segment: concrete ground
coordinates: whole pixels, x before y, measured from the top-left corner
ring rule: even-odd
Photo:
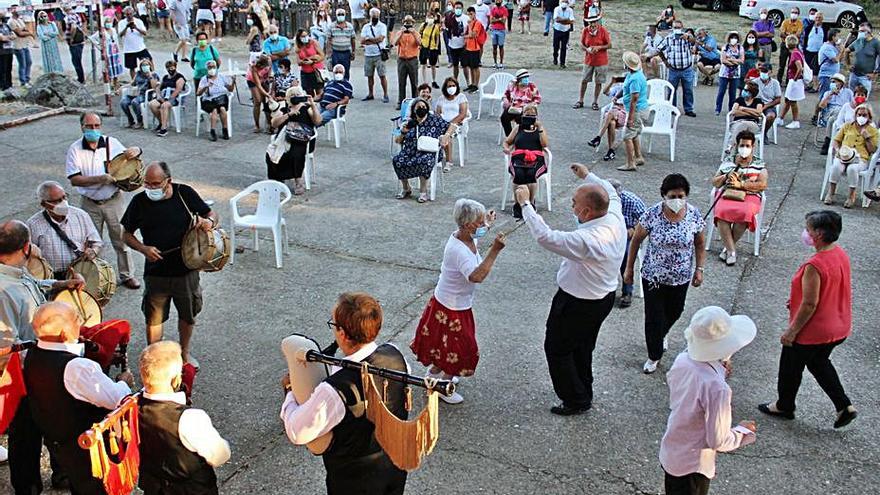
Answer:
[[[548,413],[555,400],[542,351],[544,328],[560,259],[541,249],[508,212],[501,213],[495,231],[512,231],[493,272],[477,292],[474,309],[482,358],[476,375],[459,386],[466,402],[457,406],[441,405],[441,437],[434,452],[409,479],[408,494],[660,493],[663,476],[656,457],[668,414],[665,368],[684,347],[682,331],[697,308],[713,304],[755,319],[759,337],[736,356],[732,378],[734,418],[758,420],[758,443],[728,455],[720,455],[712,493],[874,493],[879,491],[877,359],[880,321],[871,304],[880,286],[877,208],[842,210],[844,229],[840,243],[853,258],[854,335],[833,354],[842,379],[861,416],[846,430],[833,431],[834,408],[808,374],[803,381],[796,422],[783,422],[764,417],[754,407],[774,398],[780,335],[787,322],[786,303],[791,275],[810,253],[799,241],[804,213],[822,206],[817,201],[824,161],[811,145],[811,125],[799,131],[780,130],[780,144],[765,149],[770,176],[764,241],[760,258],[751,256],[744,240],[738,265],[729,269],[717,260],[717,240],[707,261],[704,286],[691,290],[684,315],[670,334],[671,348],[658,373],[648,377],[640,372],[645,356],[642,300],[625,310],[615,309],[603,327],[595,354],[596,396],[593,409],[584,416],[561,418]],[[338,293],[355,289],[375,294],[383,304],[387,318],[380,339],[396,343],[414,364],[407,345],[438,276],[444,243],[453,228],[452,204],[464,196],[498,209],[504,176],[496,120],[487,116],[472,123],[467,166],[446,173],[435,203],[393,200],[397,185],[388,154],[388,119],[395,114],[392,104],[358,101],[366,93],[360,65],[354,67],[356,98],[348,116],[349,140],[339,150],[322,140],[317,151],[317,182],[310,193],[294,198],[283,212],[290,228],[290,252],[277,270],[268,236],[258,254],[248,250],[221,272],[202,275],[205,307],[197,326],[193,351],[201,363],[194,398],[232,445],[232,460],[218,470],[222,493],[323,493],[322,461],[287,441],[277,415],[283,397],[278,382],[287,369],[279,349],[280,339],[293,332],[309,334],[324,344],[332,338],[324,323]],[[684,173],[692,183],[691,202],[705,210],[723,136],[723,120],[713,115],[714,88],[697,88],[697,119],[682,117],[678,131],[677,161],[670,164],[665,140],[658,138],[645,166],[635,173],[618,172],[610,165],[585,144],[598,127],[598,112],[570,109],[579,80],[577,74],[537,70],[532,76],[545,98],[540,110],[554,154],[552,214],[540,202],[540,212],[554,228],[572,229],[570,198],[577,182],[566,168],[573,161],[587,162],[601,177],[616,177],[651,204],[659,200],[659,183],[668,172]],[[115,118],[105,118],[105,131],[130,146],[143,146],[146,160],[169,161],[176,181],[187,183],[214,201],[225,226],[229,229],[228,199],[249,184],[265,178],[264,152],[268,136],[251,134],[250,108],[234,105],[235,133],[229,142],[194,138],[192,100],[182,133],[159,139],[148,131],[123,130]],[[36,211],[35,186],[44,179],[64,180],[64,151],[81,135],[75,115],[51,118],[0,133],[0,172],[5,186],[0,219],[26,218]],[[106,309],[105,318],[127,318],[136,325],[130,355],[134,363],[144,345],[139,291],[120,289]],[[9,493],[6,470],[0,474],[0,493]],[[177,337],[172,323],[166,336]]]

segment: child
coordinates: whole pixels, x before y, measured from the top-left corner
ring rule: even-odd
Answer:
[[[520,34],[525,34],[526,27],[528,27],[528,33],[530,36],[530,13],[532,0],[518,0],[519,9],[518,18],[520,22],[521,26]],[[540,0],[539,1],[540,6]]]
[[[623,91],[623,86],[624,76],[611,77],[611,81],[604,91],[604,94],[612,99],[611,107],[603,117],[602,125],[597,135],[587,144],[597,149],[601,142],[602,135],[607,133],[608,139],[607,143],[608,149],[603,158],[604,161],[614,160],[615,156],[616,133],[616,129],[621,129],[626,125],[627,114],[623,104],[619,99]]]
[[[103,20],[103,29],[105,41],[108,77],[111,82],[114,96],[119,93],[119,76],[123,74],[124,70],[121,58],[118,35],[114,27],[114,19],[106,16]],[[88,37],[89,40],[99,51],[101,43],[101,33],[97,31]]]

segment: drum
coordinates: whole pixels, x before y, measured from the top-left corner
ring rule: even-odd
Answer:
[[[105,260],[96,257],[90,260],[84,258],[80,258],[71,263],[69,270],[79,274],[84,278],[86,283],[85,290],[103,307],[109,302],[116,290],[116,276],[115,271],[111,264]]]
[[[107,173],[116,179],[115,185],[124,191],[134,191],[143,186],[144,176],[144,167],[141,158],[128,159],[124,153],[117,156],[110,161],[107,166]]]
[[[223,229],[217,228],[207,231],[197,228],[192,228],[183,237],[181,249],[181,254],[185,265],[192,270],[198,270],[206,272],[213,272],[221,270],[228,261],[231,250],[230,239]]]
[[[27,261],[26,267],[28,271],[36,280],[54,279],[54,272],[51,266],[46,259],[42,257],[40,249],[35,245],[31,243],[31,251]]]
[[[321,351],[320,347],[313,339],[299,334],[295,334],[282,339],[281,348],[288,365],[291,389],[298,404],[303,404],[310,398],[314,390],[323,380],[329,376],[329,370],[327,365],[315,362],[307,362],[302,359],[308,350]],[[332,441],[332,431],[310,442],[305,446],[315,455],[319,455],[326,451]]]
[[[99,325],[102,320],[102,312],[101,307],[96,300],[88,292],[79,290],[66,289],[58,292],[53,296],[52,300],[55,301],[65,302],[75,308],[77,312],[81,317],[83,321],[82,325],[89,327]]]

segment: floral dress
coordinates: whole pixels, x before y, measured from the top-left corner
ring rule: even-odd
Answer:
[[[400,153],[394,156],[392,161],[395,172],[400,180],[404,180],[419,177],[429,178],[435,165],[435,153],[421,151],[417,150],[417,141],[419,136],[428,136],[439,139],[448,129],[449,123],[442,118],[434,114],[429,114],[423,122],[414,129],[410,129],[404,136]],[[441,147],[439,160],[442,164],[443,158],[443,152]]]
[[[741,71],[742,66],[738,64],[732,67],[727,65],[722,65],[722,69],[719,77],[722,77],[730,79],[740,79]],[[734,46],[727,44],[724,51],[728,59],[737,59],[743,54],[742,47],[738,45]]]
[[[108,62],[108,73],[111,80],[117,78],[124,73],[124,69],[120,52],[118,35],[115,30],[108,29],[104,31],[105,33],[105,40]],[[89,38],[93,45],[100,46],[100,33],[94,32]]]
[[[47,73],[56,73],[63,74],[64,71],[57,42],[59,35],[58,29],[53,22],[37,25],[37,35],[41,43],[41,51],[43,70]]]
[[[674,286],[684,285],[690,283],[694,270],[694,237],[704,230],[706,224],[698,208],[689,204],[686,205],[687,210],[683,219],[676,222],[669,221],[663,213],[663,202],[650,207],[640,218],[639,222],[649,235],[643,264],[641,270],[642,278],[650,283]]]

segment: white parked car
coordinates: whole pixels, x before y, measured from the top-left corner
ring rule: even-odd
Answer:
[[[834,0],[742,0],[739,9],[739,15],[754,20],[758,20],[760,11],[764,8],[768,9],[768,18],[772,20],[775,26],[779,27],[784,19],[788,18],[790,12],[793,7],[798,7],[803,18],[807,15],[809,9],[815,8],[824,14],[825,22],[829,24],[835,24],[845,29],[856,29],[861,20],[867,19],[862,7],[854,3]]]

